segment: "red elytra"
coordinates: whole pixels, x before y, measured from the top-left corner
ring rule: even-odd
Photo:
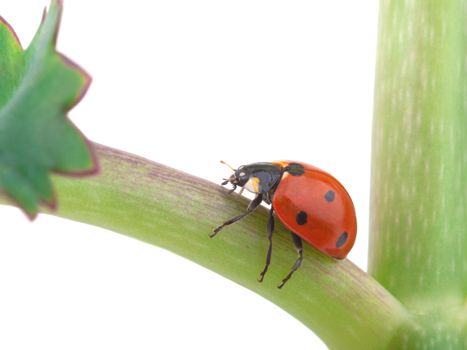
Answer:
[[[271,261],[272,243],[272,235],[274,231],[274,214],[291,231],[293,241],[298,257],[287,276],[283,279],[279,287],[280,289],[301,265],[303,258],[302,239],[320,251],[332,257],[339,259],[345,258],[355,242],[357,228],[355,210],[351,199],[348,193],[338,180],[323,170],[301,162],[281,161],[257,163],[240,166],[228,179],[224,179],[223,185],[230,183],[234,186],[230,192],[234,191],[238,186],[257,195],[250,203],[246,212],[228,220],[214,230],[210,237],[214,237],[222,228],[243,218],[254,211],[263,201],[271,205],[268,226],[268,233],[269,245],[264,268],[260,274],[259,281],[262,281]]]
[[[356,238],[357,226],[355,210],[353,203],[347,191],[339,181],[325,171],[310,165],[302,163],[297,163],[303,166],[305,172],[300,175],[284,174],[273,196],[272,205],[279,219],[286,227],[316,248],[326,254],[339,259],[345,258],[353,246]],[[276,162],[282,166],[286,166],[292,162]]]

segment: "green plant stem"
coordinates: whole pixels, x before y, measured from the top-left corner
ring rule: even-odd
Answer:
[[[381,13],[373,145],[372,233],[371,254],[369,264],[371,273],[385,286],[407,304],[417,304],[435,296],[441,299],[450,298],[463,302],[467,285],[467,256],[464,251],[467,246],[466,218],[467,150],[466,144],[467,126],[465,79],[467,66],[464,42],[466,21],[465,0],[449,1],[398,0],[381,2]]]
[[[369,272],[401,301],[415,316],[417,327],[401,335],[397,349],[463,349],[467,348],[465,315],[467,311],[465,302],[467,283],[467,151],[467,45],[467,1],[463,0],[381,0],[380,21],[373,138],[372,181]]]
[[[407,319],[407,314],[400,304],[374,280],[347,260],[339,261],[326,257],[309,247],[305,247],[305,260],[302,267],[281,291],[276,286],[291,267],[296,257],[289,233],[279,223],[275,232],[272,264],[263,283],[257,283],[257,277],[264,263],[267,246],[266,232],[267,212],[264,207],[246,219],[227,228],[212,239],[207,236],[213,228],[225,220],[244,211],[248,200],[236,194],[228,195],[227,190],[206,181],[132,155],[102,146],[96,146],[101,168],[99,176],[77,179],[54,177],[53,182],[57,191],[59,208],[52,214],[109,229],[167,249],[202,265],[254,291],[275,303],[293,315],[318,334],[331,349],[374,349],[389,341],[397,330]]]

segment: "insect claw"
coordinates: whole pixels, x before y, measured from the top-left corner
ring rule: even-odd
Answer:
[[[212,238],[225,226],[223,225],[219,226],[216,228],[212,230],[214,231],[210,234],[209,235],[210,238]]]
[[[231,194],[236,190],[237,186],[238,185],[233,185],[233,188],[230,190],[228,192],[229,196]]]

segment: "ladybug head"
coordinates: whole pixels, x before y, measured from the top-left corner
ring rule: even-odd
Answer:
[[[241,166],[237,169],[233,168],[223,161],[220,161],[224,164],[225,164],[231,168],[234,172],[228,179],[224,179],[224,180],[221,185],[226,185],[227,183],[231,183],[234,187],[238,186],[242,187],[247,183],[250,178],[252,172],[247,170],[249,169],[245,169],[245,166]]]
[[[255,163],[247,165],[243,165],[236,169],[229,166],[234,172],[228,179],[224,179],[223,186],[230,182],[233,186],[232,192],[239,186],[253,193],[266,193],[272,190],[278,182],[282,174],[282,169],[280,166],[270,163]],[[227,165],[224,161],[223,163]]]

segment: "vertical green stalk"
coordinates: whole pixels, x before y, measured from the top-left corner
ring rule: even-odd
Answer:
[[[467,344],[465,338],[465,293],[467,286],[467,91],[467,52],[465,44],[467,33],[467,0],[381,0],[373,135],[372,180],[369,271],[373,276],[414,313],[416,329],[400,336],[398,346],[410,349],[424,346],[428,349],[464,348]]]

